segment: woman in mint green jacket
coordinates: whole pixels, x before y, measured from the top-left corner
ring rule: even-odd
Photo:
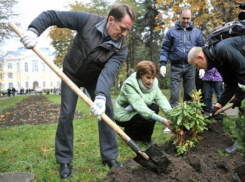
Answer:
[[[172,109],[169,102],[158,87],[158,81],[156,77],[159,72],[157,66],[151,61],[142,61],[137,64],[136,73],[133,73],[130,77],[126,79],[122,86],[120,94],[115,103],[115,110],[114,108],[115,116],[115,120],[118,125],[124,127],[124,131],[132,140],[136,141],[151,142],[151,137],[153,133],[154,127],[156,120],[163,123],[166,127],[170,128],[170,126],[167,119],[165,119],[158,115],[159,108],[165,113]]]

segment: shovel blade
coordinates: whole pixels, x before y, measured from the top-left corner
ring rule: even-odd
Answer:
[[[163,173],[167,168],[171,162],[168,159],[158,148],[157,146],[151,145],[145,152],[149,157],[149,159],[147,160],[140,155],[138,153],[137,155],[134,159],[134,161],[138,163],[143,167],[147,168],[158,174]]]

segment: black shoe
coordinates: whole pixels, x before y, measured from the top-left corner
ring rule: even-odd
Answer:
[[[229,154],[233,154],[238,148],[238,146],[239,145],[236,144],[232,145],[232,146],[225,149],[225,152]]]
[[[61,164],[59,174],[60,174],[60,178],[62,179],[66,179],[70,177],[71,177],[71,165],[69,164]]]
[[[104,164],[102,165],[107,165],[110,167],[108,168],[117,167],[123,167],[123,165],[119,163],[115,160],[109,160],[101,162]]]

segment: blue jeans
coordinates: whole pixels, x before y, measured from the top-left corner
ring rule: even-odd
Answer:
[[[184,95],[183,100],[186,101],[192,101],[192,99],[191,95],[193,90],[195,86],[195,77],[196,69],[194,66],[190,65],[190,66],[183,68],[175,66],[171,66],[170,81],[171,96],[170,97],[170,104],[173,108],[174,107],[178,104],[179,100],[179,95],[181,83],[181,82],[183,78]]]
[[[213,105],[212,99],[213,97],[213,90],[215,93],[217,101],[221,96],[223,92],[223,86],[222,81],[212,82],[214,81],[203,81],[203,90],[202,88],[204,99],[204,105],[205,103],[204,111],[208,113],[210,113],[212,109]]]

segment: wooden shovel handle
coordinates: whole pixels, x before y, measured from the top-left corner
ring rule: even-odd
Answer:
[[[71,89],[90,107],[94,105],[93,101],[82,92],[66,75],[51,61],[47,58],[45,56],[36,45],[32,49],[53,71],[71,88]],[[123,132],[123,130],[110,119],[106,114],[102,114],[101,117],[112,129],[124,139],[127,143],[130,142],[131,138]],[[21,32],[17,26],[14,23],[10,22],[9,21],[9,25],[15,32],[19,37],[21,36]],[[145,154],[145,153],[141,151],[136,151],[139,153],[146,159],[150,158]]]
[[[216,115],[231,108],[232,108],[233,104],[234,103],[231,103],[227,105],[216,111],[214,115]]]

